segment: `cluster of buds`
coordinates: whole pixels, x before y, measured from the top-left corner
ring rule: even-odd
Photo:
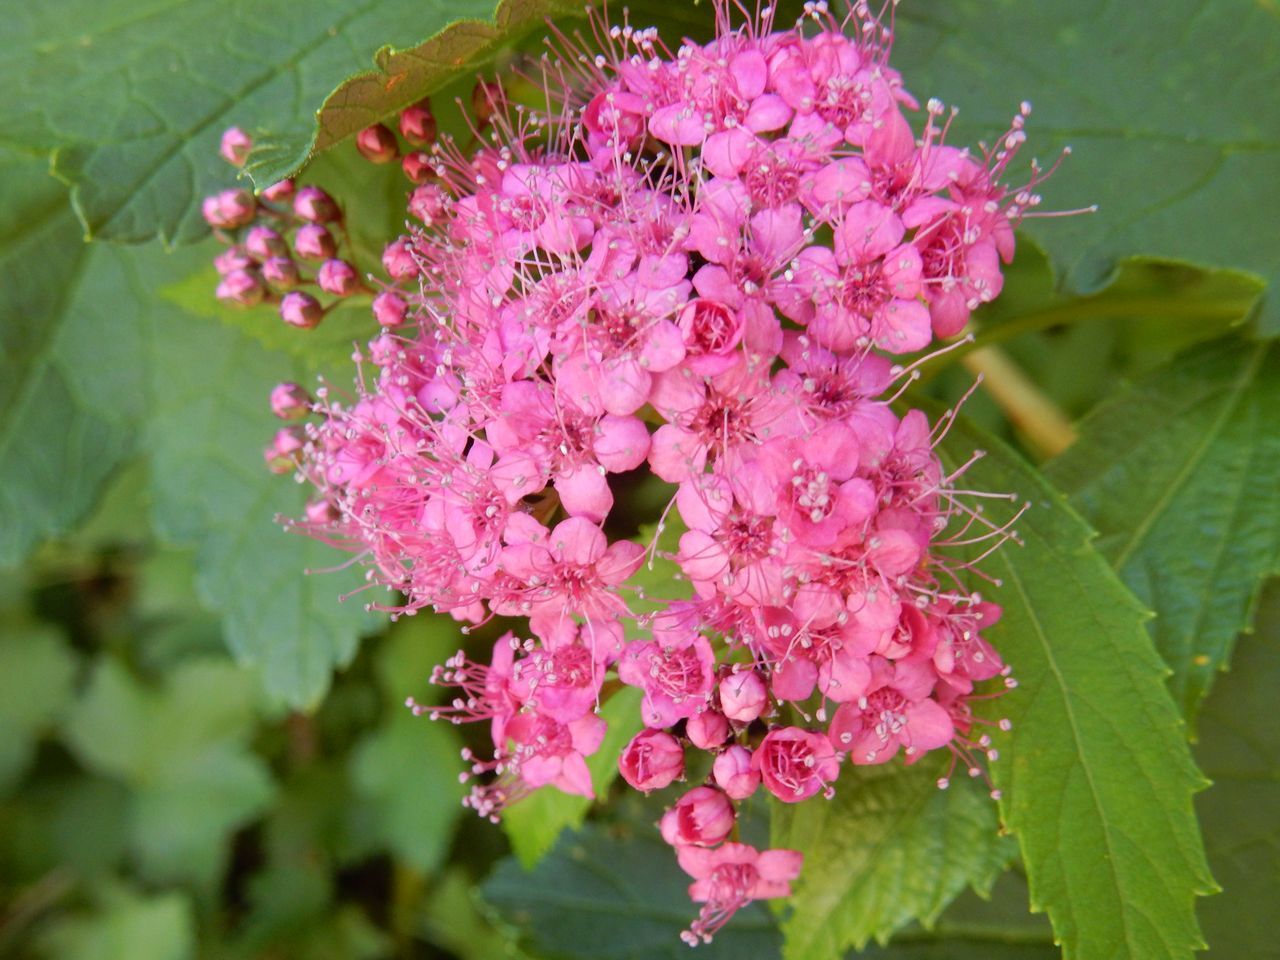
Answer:
[[[513,104],[495,83],[477,87],[473,152],[436,133],[425,106],[401,115],[400,135],[426,148],[403,157],[414,227],[388,244],[381,262],[389,280],[371,304],[380,331],[358,355],[358,395],[346,401],[284,383],[271,398],[278,415],[307,420],[278,437],[267,458],[311,482],[318,496],[294,527],[362,555],[371,583],[391,587],[393,615],[433,608],[469,625],[519,617],[482,664],[459,651],[432,678],[459,691],[447,705],[410,707],[440,719],[490,721],[492,755],[465,754],[476,784],[466,803],[488,818],[543,785],[592,796],[586,759],[604,740],[600,701],[619,683],[640,688],[643,727],[617,761],[627,784],[648,792],[684,779],[688,751],[711,752],[710,775],[677,800],[660,822],[702,908],[685,939],[704,942],[746,902],[788,894],[801,854],[736,843],[737,804],[761,788],[785,804],[831,795],[842,764],[911,763],[942,748],[974,775],[996,754],[972,705],[984,680],[1012,687],[1009,671],[983,636],[1001,611],[969,588],[975,563],[1014,534],[991,522],[934,452],[949,422],[891,408],[914,369],[896,359],[961,331],[974,308],[998,295],[1016,224],[1037,201],[1038,166],[1025,187],[1001,182],[1024,136],[1025,105],[995,146],[974,152],[947,144],[943,106],[930,100],[917,137],[905,116],[919,107],[888,63],[891,28],[860,3],[841,21],[814,2],[792,28],[777,28],[769,8],[734,25],[727,0],[716,4],[717,38],[669,50],[651,30],[594,22],[597,51],[580,38],[558,35],[537,86],[550,93],[544,110]],[[658,547],[606,536],[620,474],[645,470],[672,488],[660,525],[683,524],[673,560],[692,595],[663,602],[656,613],[633,613],[628,582]],[[214,201],[209,220],[224,234],[262,215],[317,226],[327,219],[244,198]],[[396,134],[382,126],[361,133],[358,149],[375,163],[400,155]],[[247,238],[231,247],[253,272],[264,243]]]

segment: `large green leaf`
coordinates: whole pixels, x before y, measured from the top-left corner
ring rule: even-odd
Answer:
[[[1143,627],[1147,615],[1092,544],[1093,532],[1065,502],[1065,498],[1007,447],[961,421],[952,427],[942,448],[945,459],[959,463],[977,448],[988,453],[965,474],[964,484],[976,490],[1013,491],[1029,505],[1016,527],[1024,545],[1007,544],[984,564],[985,570],[1004,584],[989,594],[1005,611],[989,637],[1013,667],[1021,686],[991,707],[1013,722],[1013,735],[1000,739],[1001,757],[990,772],[1003,793],[1000,812],[1019,840],[1035,909],[1047,911],[1068,960],[1190,958],[1201,942],[1194,915],[1195,896],[1213,891],[1192,806],[1192,794],[1204,785],[1189,755],[1183,722],[1164,685],[1166,670]],[[1014,504],[987,500],[985,516],[998,525],[1012,518]]]
[[[437,22],[445,25],[414,46],[398,49],[389,45],[379,47],[374,57],[375,69],[346,78],[329,94],[316,112],[314,127],[284,131],[271,130],[271,136],[262,139],[251,157],[247,171],[263,187],[292,174],[316,154],[435,91],[454,78],[474,71],[503,47],[544,22],[547,17],[581,13],[584,4],[567,0],[499,0],[474,0],[436,14]]]
[[[772,805],[772,846],[801,850],[806,859],[790,905],[794,908],[784,923],[785,955],[790,960],[839,960],[851,945],[861,949],[872,938],[882,942],[913,918],[929,926],[957,895],[971,884],[985,894],[1016,850],[1010,838],[998,836],[995,802],[972,782],[963,779],[944,792],[935,785],[944,768],[927,760],[914,767],[850,767],[842,773],[834,800]]]
[[[263,810],[274,792],[270,776],[263,762],[248,751],[247,742],[255,727],[253,677],[224,660],[191,660],[171,672],[160,689],[145,687],[114,659],[102,658],[96,666],[84,697],[76,703],[63,727],[67,743],[89,769],[124,781],[132,791],[129,820],[129,842],[149,875],[160,879],[187,878],[209,885],[218,877],[228,854],[227,835]]]
[[[0,55],[0,80],[8,94],[0,111],[0,141],[55,153],[54,171],[71,185],[75,205],[88,234],[132,243],[154,238],[189,242],[204,233],[198,200],[230,181],[232,172],[216,154],[221,131],[234,124],[270,138],[270,177],[283,177],[319,150],[468,70],[494,51],[509,30],[527,29],[561,5],[537,0],[510,0],[495,11],[495,0],[324,0],[303,4],[282,0],[148,0],[68,0],[55,4],[19,4],[7,12],[5,52]],[[368,68],[376,50],[379,73],[351,76]],[[398,53],[385,46],[391,42],[411,48]]]
[[[504,919],[521,931],[535,955],[568,960],[682,960],[689,956],[689,948],[678,936],[699,912],[686,896],[690,879],[678,868],[673,851],[647,826],[635,835],[622,826],[613,834],[593,823],[574,835],[565,835],[553,851],[529,874],[511,857],[499,864],[482,889],[483,897],[496,908]],[[706,945],[697,947],[697,957],[770,959],[778,956],[778,935],[769,912],[757,903],[743,910]]]
[[[138,328],[141,301],[126,260],[112,250],[84,246],[64,188],[46,175],[46,162],[0,149],[0,334],[0,566],[16,565],[39,540],[65,531],[91,508],[102,484],[130,453],[144,402],[142,368],[144,354]]]
[[[1046,470],[1101,535],[1097,545],[1137,596],[1159,614],[1150,626],[1157,646],[1172,671],[1173,694],[1188,717],[1193,716],[1215,673],[1226,665],[1237,632],[1245,628],[1262,578],[1280,570],[1280,466],[1280,349],[1233,339],[1192,352],[1103,401],[1081,424],[1081,440]]]
[[[362,583],[357,571],[307,575],[304,570],[329,568],[344,561],[345,555],[304,536],[284,532],[275,521],[276,515],[298,516],[306,496],[298,485],[263,468],[261,451],[279,425],[266,405],[271,386],[283,380],[312,383],[316,368],[296,357],[268,350],[234,327],[195,318],[174,308],[152,332],[153,411],[148,442],[154,458],[154,520],[163,537],[198,545],[198,587],[205,602],[223,614],[228,643],[241,661],[259,667],[267,693],[294,706],[313,706],[328,688],[333,668],[351,661],[359,635],[379,622],[363,608],[372,595],[358,594],[344,603],[338,599]],[[279,319],[263,315],[260,322],[279,324]]]
[[[413,695],[420,703],[432,702],[431,694],[440,695],[439,688],[432,689],[426,682],[433,668],[457,649],[458,624],[447,617],[424,614],[397,622],[378,651],[377,670],[384,693],[384,722],[358,742],[350,760],[356,795],[371,806],[371,831],[376,841],[392,849],[400,860],[425,873],[436,869],[445,855],[466,789],[458,782],[460,739],[450,723],[414,716],[405,706],[406,697]]]
[[[1197,801],[1212,869],[1225,892],[1201,904],[1201,917],[1210,949],[1209,956],[1215,960],[1276,956],[1277,941],[1272,909],[1280,882],[1280,771],[1280,726],[1274,722],[1275,693],[1280,681],[1280,582],[1273,581],[1260,606],[1256,636],[1243,638],[1233,656],[1229,673],[1218,681],[1203,707],[1196,756],[1214,783]]]
[[[50,626],[0,620],[0,796],[14,785],[25,772],[34,752],[35,740],[54,723],[71,700],[72,684],[76,670],[76,658],[56,629]]]
[[[1028,892],[1025,878],[1013,871],[1007,871],[994,883],[987,900],[968,890],[948,907],[929,930],[913,927],[901,932],[886,946],[871,946],[848,957],[868,960],[1060,960],[1061,952],[1053,943],[1050,925],[1045,918],[1028,913]]]
[[[1044,0],[1036,3],[926,0],[899,7],[894,63],[910,89],[922,98],[936,95],[962,109],[952,132],[955,142],[994,141],[1024,98],[1036,105],[1028,127],[1031,153],[1047,161],[1068,143],[1075,151],[1042,190],[1047,210],[1099,205],[1098,213],[1065,219],[1028,221],[1025,228],[1048,251],[1067,285],[1080,293],[1095,290],[1107,280],[1121,257],[1148,255],[1201,264],[1246,269],[1273,282],[1280,279],[1280,242],[1272,220],[1280,201],[1280,103],[1273,94],[1280,79],[1280,24],[1271,5],[1227,0],[1178,0],[1158,6],[1097,0]],[[1280,298],[1272,293],[1263,307],[1263,324],[1270,334],[1280,333]]]
[[[146,897],[124,888],[109,888],[101,894],[99,908],[92,912],[59,919],[40,935],[40,955],[55,960],[191,960],[195,955],[196,928],[194,912],[188,899],[180,893],[172,892]]]

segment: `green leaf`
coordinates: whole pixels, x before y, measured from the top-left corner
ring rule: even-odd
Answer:
[[[59,920],[40,937],[41,954],[59,960],[187,960],[195,956],[195,921],[189,900],[177,892],[146,897],[119,887],[107,893],[99,910],[89,914]]]
[[[169,674],[161,690],[145,688],[113,659],[105,658],[97,663],[86,692],[69,714],[63,732],[68,744],[90,770],[120,779],[133,789],[129,829],[130,843],[149,875],[159,878],[190,878],[200,883],[212,883],[222,870],[227,835],[262,811],[273,794],[272,780],[262,761],[248,751],[247,741],[255,726],[253,678],[224,660],[189,660]]]
[[[985,893],[1015,853],[1011,839],[997,835],[996,803],[974,783],[961,780],[943,792],[936,785],[945,768],[931,761],[908,768],[896,766],[853,767],[844,769],[833,801],[772,805],[772,846],[800,850],[806,858],[791,901],[792,911],[782,926],[788,960],[839,960],[851,945],[860,949],[873,938],[882,943],[911,920],[920,919],[928,928],[951,901],[970,884]]]
[[[592,803],[588,798],[564,793],[549,785],[539,789],[503,812],[502,824],[514,851],[524,869],[531,869],[551,850],[564,830],[575,830],[581,826]],[[641,692],[638,688],[624,686],[616,691],[601,707],[600,714],[607,723],[608,728],[599,750],[587,759],[596,798],[604,798],[618,774],[618,758],[623,748],[643,726],[639,709]]]
[[[422,614],[397,622],[379,648],[375,667],[384,693],[384,722],[358,743],[351,757],[351,770],[357,796],[371,806],[372,831],[375,841],[389,847],[399,859],[426,874],[436,869],[446,853],[466,790],[459,782],[461,740],[450,723],[415,716],[403,705],[410,694],[421,703],[433,702],[430,693],[440,694],[426,683],[432,669],[457,649],[458,625],[448,617]]]
[[[1190,959],[1201,942],[1194,916],[1194,897],[1213,891],[1192,806],[1192,794],[1204,785],[1189,755],[1183,722],[1164,685],[1166,671],[1143,627],[1147,615],[1092,545],[1093,532],[1041,476],[1004,445],[959,420],[942,446],[943,458],[958,465],[976,448],[989,452],[963,475],[969,489],[1014,492],[1030,504],[1016,527],[1025,545],[1007,544],[984,563],[984,570],[1004,583],[989,594],[1005,611],[989,638],[1013,668],[1020,687],[990,707],[1013,722],[1013,736],[1000,738],[1001,757],[990,772],[1003,793],[1000,806],[1006,826],[1017,835],[1029,878],[1033,908],[1047,911],[1068,960],[1118,957]],[[985,516],[996,526],[1011,520],[1015,505],[985,500]]]
[[[296,127],[260,139],[246,168],[257,184],[264,187],[296,172],[317,154],[436,91],[455,78],[472,73],[510,43],[543,24],[548,17],[582,13],[583,3],[566,0],[501,0],[495,6],[492,0],[474,0],[436,11],[433,21],[424,17],[420,8],[409,22],[437,28],[417,45],[401,49],[389,45],[380,47],[373,58],[375,69],[346,78],[329,94],[315,114],[315,128]]]
[[[698,909],[685,895],[691,880],[678,867],[673,852],[651,827],[636,835],[624,832],[613,835],[593,823],[577,834],[564,836],[553,852],[527,874],[513,857],[501,862],[483,886],[482,895],[508,923],[523,932],[535,954],[569,960],[687,960],[689,948],[678,936],[697,915]],[[726,958],[752,957],[767,960],[778,955],[778,934],[768,910],[758,903],[745,908],[707,944],[697,947],[697,957]]]
[[[1280,583],[1273,580],[1260,605],[1256,635],[1242,638],[1232,658],[1230,672],[1220,679],[1203,706],[1196,756],[1214,784],[1196,799],[1211,865],[1224,893],[1201,904],[1201,917],[1213,960],[1273,956],[1277,947],[1272,907],[1280,881],[1280,823],[1275,815],[1280,806],[1280,727],[1273,720],[1276,688],[1280,681]]]
[[[55,722],[71,700],[73,681],[77,665],[75,656],[56,629],[45,625],[4,623],[0,622],[5,637],[0,644],[0,796],[12,788],[24,774],[34,753],[35,741]]]
[[[138,325],[142,304],[127,261],[113,250],[84,246],[64,188],[47,176],[45,162],[0,148],[0,339],[0,566],[17,565],[41,539],[64,532],[90,510],[103,484],[134,449],[137,421],[144,409],[142,365],[144,355]]]
[[[1232,339],[1190,353],[1104,400],[1081,424],[1081,440],[1046,468],[1049,477],[1071,496],[1073,504],[1101,532],[1097,545],[1137,596],[1159,614],[1150,627],[1156,646],[1173,672],[1171,687],[1186,716],[1193,717],[1216,672],[1225,666],[1237,633],[1248,625],[1262,578],[1280,571],[1280,426],[1280,348]]]
[[[1280,241],[1271,221],[1280,201],[1280,104],[1273,94],[1280,79],[1280,24],[1269,5],[1223,1],[1178,0],[1161,6],[1156,16],[1148,5],[1054,0],[1030,4],[976,0],[931,0],[899,9],[893,63],[919,98],[938,96],[962,109],[949,137],[956,144],[996,140],[1023,98],[1037,107],[1028,124],[1029,153],[1050,161],[1064,144],[1075,150],[1041,191],[1048,211],[1100,205],[1096,214],[1026,222],[1025,229],[1048,251],[1067,286],[1080,293],[1102,287],[1122,258],[1139,255],[1248,270],[1273,283],[1280,278]],[[1263,305],[1262,324],[1271,335],[1280,334],[1280,298],[1272,294]]]
[[[170,540],[199,546],[197,586],[205,602],[223,614],[228,643],[240,662],[257,666],[269,696],[305,708],[317,703],[329,686],[333,668],[350,662],[360,633],[374,629],[380,618],[365,612],[366,595],[360,593],[344,604],[339,598],[362,584],[359,572],[307,575],[305,569],[327,569],[344,562],[346,554],[299,534],[284,532],[274,518],[300,515],[306,494],[291,479],[270,474],[263,466],[261,451],[279,426],[266,405],[271,387],[283,380],[311,383],[316,368],[296,358],[268,350],[235,328],[194,318],[175,309],[153,330],[153,414],[148,440],[154,459],[154,519],[160,534]]]
[[[1046,919],[1028,913],[1028,892],[1025,878],[1010,870],[997,879],[986,900],[969,890],[951,904],[928,930],[912,927],[896,935],[888,946],[873,946],[848,956],[868,960],[1061,960],[1061,951],[1052,943],[1052,931]]]
[[[28,150],[55,151],[54,171],[72,187],[72,198],[88,235],[126,242],[193,240],[207,232],[198,210],[201,197],[229,184],[234,174],[216,152],[223,129],[236,124],[260,137],[269,149],[259,174],[277,180],[332,143],[476,66],[507,38],[506,31],[528,30],[562,3],[510,0],[495,11],[495,0],[373,0],[357,5],[338,0],[300,4],[285,0],[149,0],[141,5],[116,0],[68,0],[57,5],[31,4],[14,8],[7,19],[8,52],[0,59],[0,80],[7,93],[0,115],[4,141]],[[368,67],[376,50],[378,72],[351,76]],[[386,43],[411,46],[397,54]],[[497,27],[483,22],[496,15]]]

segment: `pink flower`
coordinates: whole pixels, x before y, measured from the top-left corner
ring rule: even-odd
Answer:
[[[736,820],[734,809],[728,797],[722,791],[706,786],[699,786],[685,793],[670,810],[663,815],[659,825],[663,838],[667,843],[677,847],[686,845],[713,846],[725,839],[732,830]]]
[[[782,849],[761,852],[746,844],[728,843],[714,849],[696,846],[677,847],[677,858],[682,869],[696,880],[689,888],[691,900],[704,905],[698,918],[682,937],[689,943],[710,942],[714,934],[740,909],[754,900],[791,896],[790,882],[799,875],[803,857],[798,851]]]
[[[525,585],[519,604],[507,615],[527,615],[538,633],[554,631],[574,615],[603,620],[625,613],[626,605],[615,588],[639,568],[645,552],[641,545],[625,540],[609,544],[599,527],[580,517],[571,517],[558,524],[543,540],[515,543],[502,550],[500,563],[503,570]]]
[[[730,731],[728,720],[721,712],[708,708],[694,714],[686,720],[686,733],[693,745],[702,750],[713,750],[721,745],[728,738]]]
[[[567,793],[593,798],[594,792],[585,757],[598,751],[608,724],[595,714],[588,714],[568,724],[561,724],[543,714],[522,712],[507,723],[506,734],[515,745],[519,776],[528,787],[535,788],[550,784]]]
[[[765,788],[781,801],[789,803],[800,802],[829,787],[828,784],[837,778],[839,770],[839,756],[825,735],[792,727],[772,729],[765,737],[752,755],[752,768],[760,773]]]
[[[900,661],[895,664],[876,656],[872,661],[873,679],[866,695],[841,705],[830,724],[829,736],[838,749],[848,752],[854,764],[876,764],[888,761],[903,747],[906,751],[909,762],[913,762],[926,752],[949,743],[954,734],[953,724],[946,710],[929,696],[938,677],[929,663]]]
[[[653,729],[645,729],[632,738],[619,757],[619,771],[630,786],[645,793],[667,786],[684,775],[684,752],[675,738],[666,732]]]
[[[627,648],[618,666],[619,679],[624,683],[641,688],[644,692],[641,709],[642,717],[647,726],[658,728],[669,727],[679,720],[692,716],[704,706],[714,683],[713,671],[714,657],[707,639],[699,633],[691,633],[677,638],[665,637],[660,641],[633,641]]]

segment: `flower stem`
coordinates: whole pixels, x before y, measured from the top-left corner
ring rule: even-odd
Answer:
[[[1076,429],[1068,418],[1001,349],[986,345],[966,354],[962,360],[966,368],[982,377],[988,392],[999,405],[1035,452],[1046,458],[1056,456],[1077,440]]]

